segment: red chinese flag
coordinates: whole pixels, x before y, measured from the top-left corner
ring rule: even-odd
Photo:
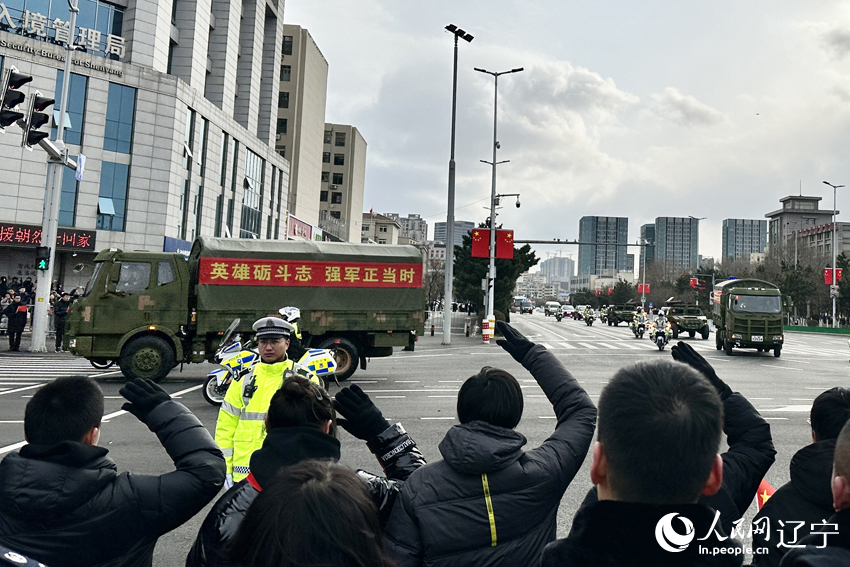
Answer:
[[[473,229],[472,234],[471,256],[478,258],[489,258],[489,230],[483,229]]]
[[[696,289],[696,288],[698,284],[698,279],[696,278],[690,278],[689,283],[690,287]]]
[[[836,278],[838,282],[841,282],[843,273],[842,275],[843,270],[842,268],[838,268],[836,271]]]
[[[826,285],[830,285],[833,283],[832,279],[832,268],[825,268],[824,271],[824,280]]]
[[[760,484],[758,488],[757,495],[757,499],[758,509],[761,510],[764,505],[767,501],[775,492],[775,490],[769,482],[763,479]]]
[[[613,292],[613,288],[608,288],[608,295],[612,295]]]
[[[514,248],[513,243],[514,239],[513,234],[513,230],[497,230],[496,239],[496,258],[505,259],[513,259],[514,255]]]

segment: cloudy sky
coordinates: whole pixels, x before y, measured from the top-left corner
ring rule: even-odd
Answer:
[[[472,44],[462,44],[459,58],[457,144],[457,219],[481,222],[488,214],[491,168],[478,160],[492,158],[493,80],[472,67],[498,71],[524,66],[526,71],[499,79],[499,160],[511,160],[498,169],[497,192],[523,194],[519,211],[510,202],[498,219],[520,239],[576,239],[581,215],[629,216],[630,241],[637,240],[640,226],[661,215],[708,217],[701,222],[700,254],[719,258],[723,218],[762,218],[779,206],[780,197],[798,193],[824,196],[821,208],[832,208],[831,190],[820,181],[850,185],[850,2],[823,0],[674,1],[470,0],[407,2],[400,0],[286,0],[285,22],[307,27],[329,62],[327,121],[356,125],[368,142],[365,207],[379,212],[420,213],[432,224],[445,219],[450,135],[452,36],[442,29],[451,22],[475,35]],[[839,196],[838,209],[850,210],[850,193]],[[558,252],[556,246],[539,246],[538,255]],[[577,253],[575,247],[563,247],[563,255]]]

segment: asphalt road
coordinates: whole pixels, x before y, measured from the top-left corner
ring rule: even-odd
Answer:
[[[430,461],[440,458],[438,445],[448,428],[455,424],[455,396],[463,380],[487,365],[505,368],[519,379],[526,396],[524,417],[517,429],[527,437],[529,449],[542,443],[554,429],[554,411],[532,377],[498,346],[484,346],[478,338],[453,337],[452,346],[442,346],[438,335],[421,337],[415,352],[398,352],[392,357],[370,361],[367,371],[358,371],[352,380],[370,394],[389,419],[402,422]],[[788,467],[794,452],[811,441],[807,419],[813,398],[827,388],[847,384],[850,353],[846,337],[789,333],[780,359],[771,354],[737,350],[732,357],[714,349],[714,339],[685,339],[704,355],[731,387],[747,396],[770,423],[778,456],[766,479],[777,488],[789,480]],[[64,354],[1,353],[0,358],[0,456],[17,449],[23,441],[23,419],[25,404],[39,386],[56,376],[77,375],[96,376],[106,395],[106,414],[100,444],[107,447],[120,470],[157,474],[173,469],[170,461],[152,433],[131,415],[119,411],[123,401],[117,393],[124,380],[116,370],[96,371],[86,361]],[[648,339],[636,340],[625,326],[613,327],[570,320],[558,321],[538,314],[514,316],[514,327],[553,351],[595,400],[610,377],[620,367],[638,361],[670,356],[669,348],[660,353]],[[191,409],[212,432],[218,410],[205,402],[199,389],[211,365],[191,365],[175,371],[162,382],[163,387]],[[160,539],[154,562],[157,566],[181,565],[204,517],[205,510],[185,525]],[[590,486],[588,458],[562,500],[558,520],[558,537],[567,534],[572,517]],[[341,430],[343,464],[378,472],[380,467],[362,443]]]

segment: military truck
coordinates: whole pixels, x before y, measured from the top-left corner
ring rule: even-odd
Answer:
[[[668,303],[669,308],[666,315],[667,319],[671,324],[672,334],[674,339],[678,338],[680,333],[687,332],[690,338],[694,338],[696,333],[700,333],[702,339],[708,340],[710,332],[707,318],[697,305],[689,305],[679,302],[675,303]]]
[[[783,312],[792,306],[790,298],[782,296],[778,286],[766,281],[748,278],[727,280],[715,284],[712,296],[712,316],[715,327],[716,346],[717,350],[724,349],[727,355],[731,355],[734,348],[753,348],[760,352],[767,352],[772,350],[775,357],[780,357],[782,346],[784,342],[783,323]]]
[[[201,238],[196,239],[187,260],[182,254],[106,250],[98,254],[83,297],[75,303],[69,316],[68,350],[100,365],[116,360],[126,378],[162,379],[179,363],[212,361],[221,334],[236,317],[242,320],[237,332],[250,333],[253,321],[264,316],[277,314],[278,308],[292,304],[301,310],[299,325],[304,346],[333,349],[338,364],[337,378],[349,378],[358,367],[366,369],[366,358],[391,356],[395,346],[413,349],[416,336],[423,334],[425,299],[421,253],[412,246],[369,245],[338,243]]]
[[[627,304],[625,305],[615,305],[608,308],[607,315],[607,322],[608,326],[618,326],[620,322],[630,323],[634,319],[637,308],[636,305]]]

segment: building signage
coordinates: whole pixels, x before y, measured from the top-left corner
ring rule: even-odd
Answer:
[[[30,248],[41,245],[42,233],[42,227],[7,223],[0,223],[0,246],[10,246]],[[96,230],[82,230],[60,227],[57,232],[56,249],[83,251],[95,251]]]
[[[279,260],[202,257],[200,263],[199,284],[216,285],[283,287],[358,287],[381,288],[422,288],[422,273],[423,267],[421,263],[373,263]]]
[[[288,239],[305,240],[312,240],[312,225],[289,214],[287,225],[287,235]]]
[[[192,246],[192,242],[180,239],[169,237],[164,237],[163,252],[170,253],[180,253],[187,257],[189,256]]]
[[[49,49],[36,49],[24,43],[13,43],[4,39],[0,38],[0,47],[31,54],[38,56],[63,62],[65,61],[65,56],[59,53]],[[72,59],[72,64],[77,66],[118,76],[123,78],[123,71],[107,65],[101,65],[91,61],[79,59]]]
[[[70,22],[55,18],[51,21],[44,14],[24,10],[19,17],[13,17],[5,4],[0,2],[0,29],[44,41],[51,41],[55,43],[66,44],[70,41],[71,32],[70,27]],[[124,37],[111,34],[104,34],[96,29],[77,27],[74,31],[74,44],[84,47],[88,52],[105,54],[105,56],[116,55],[119,59],[125,57],[126,47]]]

